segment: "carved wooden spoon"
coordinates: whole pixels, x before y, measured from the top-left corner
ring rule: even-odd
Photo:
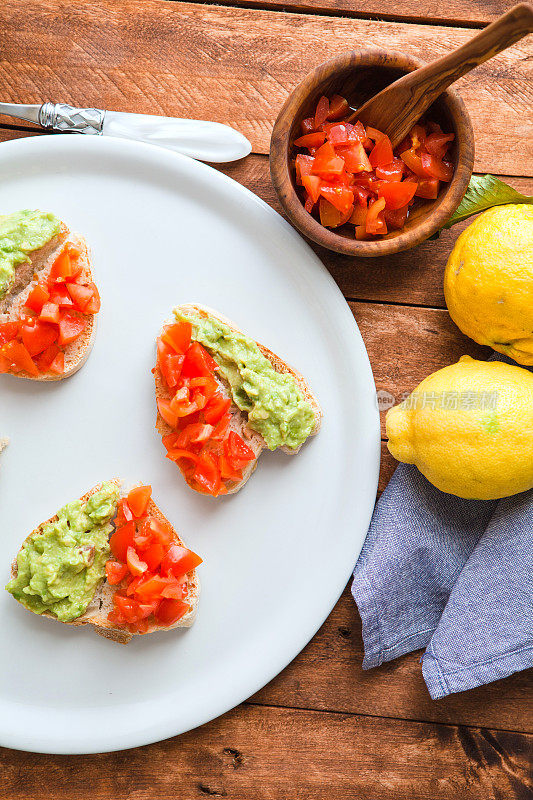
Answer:
[[[480,64],[486,61],[518,41],[533,30],[533,7],[528,3],[519,3],[465,44],[449,54],[398,79],[370,99],[349,117],[348,121],[359,119],[366,125],[370,125],[389,135],[393,148],[401,141],[417,121],[443,91],[458,79]]]

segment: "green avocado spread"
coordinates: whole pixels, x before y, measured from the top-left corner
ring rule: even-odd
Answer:
[[[282,446],[295,449],[302,445],[313,430],[315,419],[312,407],[304,398],[293,376],[277,372],[268,359],[264,357],[255,341],[213,317],[205,317],[193,312],[182,313],[177,309],[174,314],[178,320],[188,320],[192,325],[192,336],[204,346],[219,365],[219,374],[229,383],[234,403],[248,415],[248,426],[262,435],[270,451]]]
[[[6,293],[13,279],[16,267],[20,264],[27,261],[30,253],[46,245],[53,237],[59,233],[61,224],[60,220],[52,214],[36,210],[22,210],[6,215],[0,216],[0,299]]]
[[[108,541],[112,530],[111,520],[115,516],[119,495],[118,487],[112,483],[104,483],[99,491],[95,493],[85,502],[78,500],[68,504],[57,513],[57,520],[43,525],[36,534],[27,540],[17,557],[18,573],[5,588],[21,603],[35,613],[51,612],[62,622],[72,621],[85,613],[99,583],[105,577],[105,564],[110,554]]]

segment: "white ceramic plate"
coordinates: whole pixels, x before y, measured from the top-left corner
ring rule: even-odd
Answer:
[[[141,745],[187,731],[223,713],[253,694],[286,666],[309,641],[336,603],[361,549],[375,499],[380,447],[374,383],[365,348],[349,308],[329,274],[296,232],[252,193],[213,169],[163,149],[126,141],[64,135],[20,139],[0,145],[0,211],[5,212],[27,207],[52,210],[86,237],[92,248],[95,277],[103,299],[96,343],[87,364],[71,379],[50,385],[0,375],[1,433],[12,441],[0,458],[0,567],[2,584],[8,580],[11,560],[29,531],[98,482],[114,476],[152,484],[155,499],[189,545],[205,559],[199,570],[202,586],[198,618],[192,629],[136,638],[126,647],[104,640],[88,628],[80,631],[28,613],[6,592],[0,590],[0,745],[27,750],[69,754],[107,751]],[[191,301],[214,307],[305,374],[325,410],[322,430],[295,458],[279,453],[264,453],[255,474],[240,494],[216,500],[200,496],[187,487],[175,465],[166,459],[156,430],[152,375],[157,331],[175,304]]]

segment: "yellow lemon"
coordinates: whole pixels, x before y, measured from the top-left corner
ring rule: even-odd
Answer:
[[[444,287],[446,301],[451,317],[462,332],[480,344],[488,345],[524,365],[533,365],[533,206],[524,204],[495,207],[482,213],[459,237],[448,260],[445,272]]]
[[[403,403],[389,410],[386,420],[389,450],[398,461],[414,464],[427,479],[440,490],[468,499],[494,499],[512,495],[533,488],[533,373],[520,367],[499,362],[481,362],[464,355],[459,361],[428,376]]]

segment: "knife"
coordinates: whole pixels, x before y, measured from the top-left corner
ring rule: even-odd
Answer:
[[[132,113],[118,112],[92,108],[77,108],[67,104],[47,102],[41,105],[0,103],[0,113],[26,120],[51,130],[124,138],[159,145],[199,160],[216,163],[230,162],[247,156],[251,151],[251,143],[241,133],[226,125],[214,122]]]

